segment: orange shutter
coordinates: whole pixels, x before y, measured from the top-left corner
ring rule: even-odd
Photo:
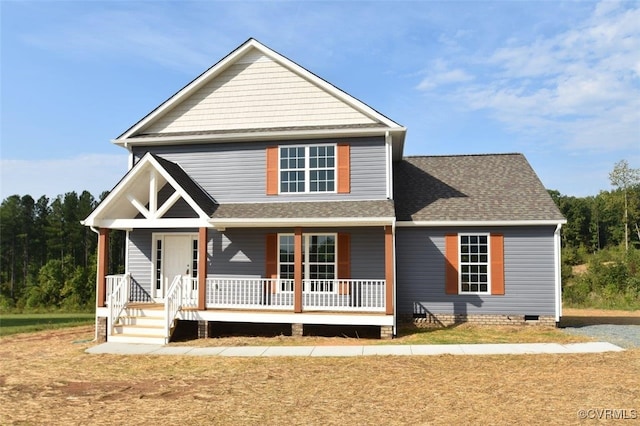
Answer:
[[[277,195],[278,193],[278,146],[272,147],[267,147],[266,152],[266,195]]]
[[[492,234],[490,237],[490,251],[491,273],[491,295],[505,295],[504,262],[504,237],[500,234]]]
[[[351,279],[350,258],[350,234],[339,233],[337,239],[337,279]],[[339,282],[339,294],[349,294],[349,282]]]
[[[338,144],[337,147],[337,165],[338,169],[337,178],[337,193],[350,193],[350,145],[346,144]]]
[[[274,279],[278,278],[278,234],[266,234],[265,266],[265,278],[270,279]],[[277,291],[277,285],[272,282],[270,290],[266,290],[269,292],[274,293]]]
[[[278,239],[277,234],[266,234],[266,245],[265,274],[265,278],[272,279],[278,277]]]
[[[458,234],[449,234],[445,236],[445,294],[458,294],[458,249],[459,251],[458,242]]]

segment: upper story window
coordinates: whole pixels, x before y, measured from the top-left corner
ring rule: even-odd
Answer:
[[[280,179],[280,193],[311,193],[326,192],[331,193],[336,191],[336,150],[335,145],[323,145],[319,146],[289,147],[280,147],[279,175]]]

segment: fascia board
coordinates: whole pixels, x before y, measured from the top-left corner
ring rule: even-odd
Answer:
[[[190,228],[211,227],[207,220],[199,218],[170,218],[166,219],[160,218],[162,219],[104,219],[96,220],[92,226],[102,228],[127,230],[138,229],[173,228]]]
[[[117,139],[111,140],[112,143],[125,147],[133,147],[139,145],[145,146],[154,145],[187,144],[197,142],[232,142],[255,141],[281,140],[285,139],[310,138],[346,137],[369,136],[384,136],[386,132],[391,131],[387,128],[381,127],[380,128],[358,129],[342,129],[285,131],[271,132],[247,132],[175,136],[148,137],[137,139],[130,139],[125,141]]]
[[[135,166],[135,170],[130,170],[127,174],[110,192],[104,200],[102,200],[96,209],[83,221],[85,226],[96,226],[96,219],[116,198],[120,196],[121,192],[125,190],[131,182],[149,162],[152,158],[150,154],[146,154]]]
[[[499,220],[495,221],[399,221],[395,223],[399,227],[460,227],[481,226],[485,227],[492,226],[554,226],[567,223],[566,219],[560,220],[511,220],[503,221]]]

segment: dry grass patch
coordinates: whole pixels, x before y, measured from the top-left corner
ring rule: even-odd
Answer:
[[[338,331],[333,337],[326,337],[322,335],[307,335],[303,337],[296,337],[279,334],[273,334],[271,329],[262,333],[259,326],[254,326],[244,329],[234,326],[232,335],[226,335],[204,339],[198,339],[193,335],[169,344],[176,346],[210,347],[217,346],[312,346],[341,345],[420,344],[462,344],[485,343],[569,343],[589,341],[586,337],[567,334],[556,328],[550,327],[526,325],[518,326],[480,326],[467,323],[463,323],[455,326],[443,328],[420,328],[410,325],[405,325],[399,328],[397,337],[391,340],[380,340],[378,327],[372,327],[376,331],[365,330],[360,334],[347,326],[343,335]]]
[[[578,409],[601,408],[640,409],[640,390],[636,384],[640,373],[640,349],[620,353],[553,355],[318,358],[234,358],[212,357],[88,355],[83,351],[92,344],[83,341],[92,337],[92,327],[77,328],[11,336],[0,339],[0,418],[2,424],[225,424],[427,424],[559,424],[576,423]]]

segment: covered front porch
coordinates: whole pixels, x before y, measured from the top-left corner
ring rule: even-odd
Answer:
[[[106,318],[103,340],[117,340],[124,331],[121,325],[136,315],[153,316],[143,310],[145,306],[154,306],[153,314],[158,316],[154,325],[156,331],[166,344],[169,340],[177,320],[229,322],[274,323],[290,323],[294,333],[301,334],[304,324],[347,325],[367,325],[384,327],[384,337],[390,337],[394,327],[393,235],[391,227],[342,228],[340,233],[310,228],[279,229],[282,233],[273,233],[273,229],[226,230],[224,234],[214,229],[201,228],[198,233],[197,248],[193,274],[173,276],[161,294],[154,286],[164,280],[160,278],[140,276],[134,268],[125,274],[100,276],[104,269],[99,267],[98,288],[98,317]],[[316,251],[304,235],[335,235],[321,240],[327,263],[321,263],[320,255],[311,263],[305,251]],[[242,272],[241,266],[250,270],[263,269],[265,276],[217,276],[216,273]],[[266,240],[265,249],[254,255],[249,249],[256,244],[256,240]],[[137,240],[144,241],[148,234],[159,235],[149,230],[141,233],[138,237],[130,236],[132,246]],[[246,261],[236,267],[229,259],[239,259],[238,253],[245,253]],[[99,247],[105,247],[109,231],[103,230]],[[150,262],[155,266],[154,273],[162,274],[161,262]],[[230,253],[223,255],[224,251],[215,241],[219,241]],[[99,266],[107,261],[106,257],[99,255]],[[371,241],[382,244],[376,248],[368,247]],[[283,247],[288,240],[294,241],[292,247]],[[282,235],[281,242],[277,245],[278,235]],[[132,327],[133,334],[141,334]],[[322,278],[316,269],[322,269]]]

